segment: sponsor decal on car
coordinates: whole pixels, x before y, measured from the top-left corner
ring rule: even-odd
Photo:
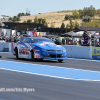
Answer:
[[[40,54],[36,53],[35,52],[34,58],[41,58]]]
[[[19,54],[24,54],[29,55],[29,49],[27,48],[20,48],[19,50]]]
[[[55,44],[54,43],[46,42],[44,43],[39,44],[42,45],[51,44]]]

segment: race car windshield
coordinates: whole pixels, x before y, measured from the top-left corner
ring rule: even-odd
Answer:
[[[50,42],[55,43],[53,41],[47,38],[31,38],[31,43],[36,43],[42,41]]]

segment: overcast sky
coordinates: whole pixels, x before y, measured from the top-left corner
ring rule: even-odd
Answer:
[[[100,0],[0,0],[0,18],[2,18],[1,15],[6,15],[11,17],[16,16],[17,16],[18,13],[25,13],[27,12],[25,11],[30,12],[31,15],[35,15],[39,13],[44,13],[57,11],[70,10],[76,10],[83,9],[85,7],[90,7],[91,4],[95,9],[100,9]]]

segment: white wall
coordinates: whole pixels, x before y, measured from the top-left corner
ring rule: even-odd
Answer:
[[[2,51],[6,48],[7,49],[8,47],[8,52],[11,52],[11,43],[0,43],[0,52],[4,52]]]
[[[86,59],[92,59],[92,47],[84,46],[79,46],[67,45],[63,45],[67,51],[67,57],[78,58],[86,58],[84,59],[88,58]]]

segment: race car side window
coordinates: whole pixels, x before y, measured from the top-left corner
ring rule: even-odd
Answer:
[[[36,37],[35,39],[31,38],[31,43],[35,43],[39,41],[38,40]]]
[[[27,38],[23,38],[21,41],[21,43],[29,43],[29,39]]]

